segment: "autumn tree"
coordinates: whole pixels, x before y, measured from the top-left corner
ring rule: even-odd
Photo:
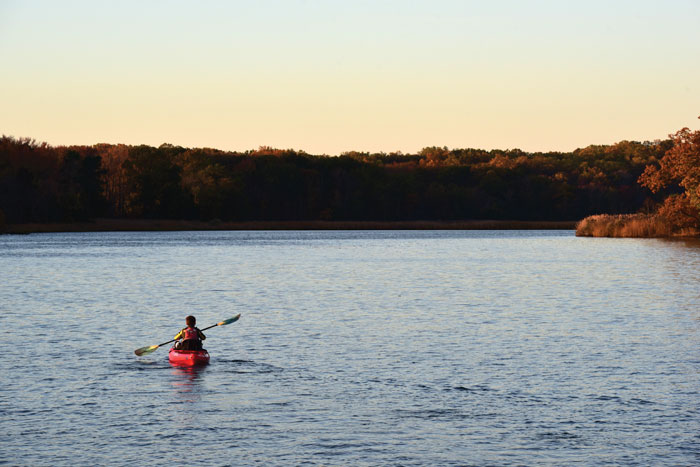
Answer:
[[[691,228],[700,228],[700,131],[692,131],[687,128],[684,128],[671,137],[673,145],[660,160],[658,165],[649,165],[639,179],[641,184],[656,192],[668,187],[676,186],[682,189],[682,193],[668,196],[659,210],[659,214],[665,217],[674,229]]]

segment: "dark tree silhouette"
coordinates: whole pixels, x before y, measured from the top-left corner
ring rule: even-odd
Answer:
[[[644,143],[624,141],[610,146],[589,146],[572,152],[529,153],[518,150],[449,149],[444,147],[427,147],[417,154],[348,152],[336,157],[310,155],[304,152],[263,147],[247,152],[229,152],[206,148],[191,149],[165,144],[159,147],[100,144],[93,146],[52,147],[29,139],[1,138],[0,143],[0,208],[7,223],[73,221],[98,217],[161,218],[236,221],[259,220],[314,220],[381,221],[498,219],[503,220],[576,220],[595,213],[629,213],[661,201],[675,189],[659,185],[656,194],[636,182],[647,165],[658,164],[675,141]]]

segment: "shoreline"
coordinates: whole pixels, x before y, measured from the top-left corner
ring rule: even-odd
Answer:
[[[19,234],[73,232],[109,232],[132,231],[244,231],[267,230],[289,231],[296,230],[575,230],[577,221],[511,221],[489,220],[445,221],[249,221],[237,222],[140,219],[105,219],[91,221],[70,223],[30,223],[5,225],[0,234]]]

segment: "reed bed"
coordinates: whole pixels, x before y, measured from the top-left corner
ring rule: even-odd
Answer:
[[[675,235],[667,221],[664,218],[655,214],[636,214],[614,215],[601,214],[587,217],[579,222],[576,228],[576,236],[582,236],[597,237],[650,238],[667,237]]]

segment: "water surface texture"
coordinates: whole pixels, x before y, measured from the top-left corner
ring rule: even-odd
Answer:
[[[0,237],[0,318],[2,325],[0,463],[15,465],[160,465],[190,463],[202,465],[698,465],[700,454],[700,244],[690,241],[576,238],[571,231],[389,232],[218,232],[41,234]],[[140,359],[132,353],[138,347],[166,342],[184,326],[184,316],[194,313],[201,328],[239,313],[240,322],[207,331],[211,365],[196,371],[170,367],[166,347]]]

